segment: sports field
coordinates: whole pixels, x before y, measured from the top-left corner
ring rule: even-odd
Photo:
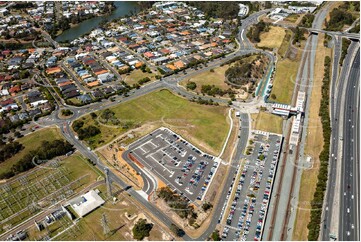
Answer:
[[[228,107],[218,106],[209,106],[197,104],[175,95],[167,90],[161,90],[143,96],[133,100],[120,104],[110,109],[116,114],[114,115],[119,121],[121,125],[103,125],[96,119],[92,119],[90,115],[85,116],[81,118],[85,125],[94,125],[100,129],[101,133],[86,140],[90,147],[94,148],[111,141],[117,136],[135,128],[148,124],[153,125],[155,129],[161,126],[167,127],[173,130],[210,153],[217,154],[225,141],[229,129],[228,112]],[[100,116],[102,111],[95,113]]]

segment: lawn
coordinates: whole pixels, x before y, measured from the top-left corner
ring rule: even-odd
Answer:
[[[167,90],[160,90],[120,104],[110,109],[115,112],[115,116],[124,126],[105,126],[94,120],[88,115],[81,118],[88,125],[96,125],[101,130],[101,134],[95,136],[86,140],[91,147],[93,148],[111,141],[117,136],[125,132],[146,124],[152,125],[156,128],[163,126],[168,127],[184,136],[187,139],[205,149],[213,154],[220,152],[222,146],[225,141],[229,127],[229,121],[227,120],[228,108],[221,106],[209,106],[197,104],[175,95]],[[96,113],[100,115],[101,111]],[[128,125],[125,128],[124,124]]]
[[[52,128],[46,128],[36,131],[35,132],[18,139],[16,141],[24,145],[24,149],[22,150],[12,157],[4,162],[0,164],[0,173],[6,171],[11,168],[14,163],[15,162],[19,160],[24,156],[31,150],[35,150],[40,147],[42,141],[52,141],[56,139],[63,139],[59,129],[54,127],[50,127]]]
[[[280,48],[281,45],[284,38],[286,34],[286,32],[284,28],[280,27],[271,26],[269,31],[261,33],[260,37],[261,41],[256,45],[259,47],[276,48]]]
[[[314,191],[316,187],[319,164],[319,160],[318,158],[323,146],[323,134],[321,120],[318,114],[319,112],[321,96],[321,90],[322,80],[324,71],[314,72],[314,85],[311,96],[310,110],[309,113],[308,134],[306,138],[305,154],[311,157],[314,164],[313,169],[303,171],[301,180],[301,184],[299,194],[299,201],[305,204],[302,208],[310,208],[310,202],[313,198]],[[293,240],[307,240],[307,226],[310,220],[310,210],[299,210],[298,208],[297,212],[293,234]],[[324,62],[325,55],[331,56],[331,49],[323,47],[324,34],[319,34],[317,50],[315,60],[315,70],[323,70]]]
[[[273,83],[273,87],[271,93],[270,100],[280,103],[287,104],[291,103],[292,96],[294,89],[295,83],[300,62],[298,59],[294,60],[291,60],[287,58],[277,62],[275,75]],[[276,97],[274,100],[272,97],[274,94]]]
[[[145,77],[149,77],[152,81],[155,80],[155,76],[158,74],[150,73],[146,73],[148,72],[143,73],[143,71],[139,69],[135,69],[129,73],[129,75],[126,74],[122,75],[122,76],[127,84],[130,85],[136,84],[139,80],[145,78]]]
[[[261,111],[257,114],[253,114],[251,115],[252,121],[252,129],[264,131],[278,134],[282,134],[282,129],[283,121],[282,117]]]

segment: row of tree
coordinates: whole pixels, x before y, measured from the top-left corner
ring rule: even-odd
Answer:
[[[11,142],[11,143],[4,145],[0,151],[0,163],[1,163],[10,158],[23,149],[24,147],[21,143],[17,142]]]
[[[319,236],[322,210],[324,195],[327,185],[328,173],[329,151],[330,145],[331,131],[329,111],[329,90],[330,84],[331,62],[331,58],[328,56],[326,56],[324,62],[324,75],[322,89],[322,97],[320,105],[319,114],[321,118],[322,127],[323,133],[323,139],[324,143],[323,148],[319,156],[320,163],[320,167],[318,177],[318,181],[316,185],[316,190],[314,193],[313,199],[311,202],[311,217],[308,227],[309,231],[308,236],[308,240],[313,241],[317,240]]]
[[[55,140],[53,141],[43,141],[40,146],[36,150],[32,150],[27,153],[24,157],[19,160],[13,165],[9,171],[2,172],[0,176],[0,179],[7,179],[20,173],[27,171],[36,166],[39,162],[43,163],[54,158],[55,157],[67,154],[69,152],[74,150],[72,145],[66,141],[60,140]]]
[[[220,95],[218,96],[223,96],[227,94],[231,95],[233,94],[234,96],[235,92],[230,88],[226,90],[220,89],[222,88],[217,87],[214,85],[202,85],[201,88],[201,93],[204,94],[211,96]]]
[[[342,66],[344,58],[346,57],[348,50],[349,46],[351,43],[352,42],[348,39],[344,38],[343,37],[342,42],[341,54],[339,62],[340,66]]]
[[[198,215],[194,211],[194,207],[190,206],[188,202],[184,197],[179,195],[172,191],[167,187],[164,187],[158,190],[158,197],[164,200],[170,208],[172,208],[175,213],[181,218],[184,219],[188,219],[190,225],[191,225],[195,222],[190,222],[195,220],[193,219],[196,219]]]
[[[196,98],[194,97],[190,99],[191,102],[195,102],[199,104],[206,105],[210,105],[219,106],[218,102],[214,102],[212,99],[206,100],[208,99],[203,99],[200,97]]]

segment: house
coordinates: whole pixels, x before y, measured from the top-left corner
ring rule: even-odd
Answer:
[[[17,85],[12,87],[9,89],[9,93],[12,95],[16,95],[15,94],[21,91],[21,86]]]
[[[85,103],[89,103],[93,100],[92,99],[89,95],[90,94],[84,94],[79,96],[76,98],[84,104]]]
[[[181,69],[185,67],[184,63],[183,62],[179,60],[179,61],[174,62],[173,64],[176,68]]]
[[[94,98],[103,98],[104,96],[104,95],[101,91],[97,89],[97,90],[92,91],[92,94]]]
[[[46,74],[51,75],[51,74],[60,73],[62,71],[60,67],[53,67],[46,69]]]

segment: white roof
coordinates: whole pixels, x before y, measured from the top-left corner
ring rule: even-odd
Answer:
[[[70,201],[69,202],[71,206],[78,215],[80,217],[82,217],[94,210],[106,202],[93,190],[90,190],[90,191],[79,197],[75,198]]]

